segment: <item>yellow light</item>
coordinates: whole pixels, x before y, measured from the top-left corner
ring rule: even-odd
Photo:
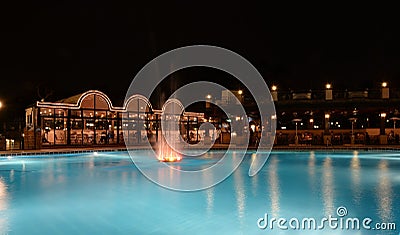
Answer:
[[[381,117],[384,118],[386,117],[386,113],[381,113]]]
[[[0,108],[2,108],[2,102],[0,100]]]
[[[387,82],[383,82],[382,85],[383,89],[384,88],[388,86],[388,83]]]
[[[329,119],[330,118],[330,114],[325,114],[325,119]]]
[[[207,99],[211,99],[212,97],[209,93],[206,97]]]
[[[332,85],[328,83],[327,85],[326,83],[326,89],[331,89],[332,87]]]
[[[243,94],[243,91],[242,90],[238,90],[238,94],[241,95]]]
[[[277,86],[275,85],[273,85],[271,89],[273,90],[271,91],[276,91],[277,90]]]
[[[309,122],[312,123],[314,122],[314,119],[310,119]]]

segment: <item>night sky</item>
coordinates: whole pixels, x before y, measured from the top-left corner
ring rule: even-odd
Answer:
[[[390,10],[396,8],[371,6],[366,10],[361,5],[350,9],[346,6],[331,7],[301,6],[289,11],[288,6],[255,5],[244,2],[230,2],[218,5],[204,2],[168,2],[166,6],[153,2],[148,5],[138,4],[134,1],[129,5],[112,5],[108,2],[94,1],[56,1],[26,4],[19,2],[0,7],[1,28],[0,99],[5,105],[9,117],[22,115],[25,107],[44,97],[49,101],[71,96],[91,89],[97,89],[106,93],[116,105],[123,98],[134,76],[149,61],[162,53],[178,47],[197,44],[215,45],[235,51],[250,61],[262,74],[268,85],[277,84],[280,89],[322,89],[326,82],[332,82],[334,89],[353,89],[378,88],[381,81],[388,81],[391,87],[398,87],[400,78],[400,49],[398,13]],[[186,82],[203,78],[213,81],[224,80],[223,74],[206,71],[177,74],[176,78]],[[3,109],[0,115],[5,116]]]

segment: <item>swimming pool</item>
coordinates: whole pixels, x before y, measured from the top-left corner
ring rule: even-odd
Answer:
[[[248,177],[248,170],[253,154],[249,152],[239,168],[223,182],[209,189],[195,192],[179,192],[163,188],[148,180],[133,164],[127,152],[101,152],[96,155],[92,153],[55,155],[45,156],[4,158],[0,158],[0,234],[197,234],[399,234],[400,218],[400,153],[358,152],[338,152],[334,153],[312,152],[284,152],[272,152],[268,162],[256,176]],[[349,230],[338,228],[332,229],[327,226],[322,230],[280,229],[276,222],[273,228],[260,229],[259,225],[272,218],[283,218],[287,220],[286,227],[293,218],[314,218],[318,221],[329,216],[334,216],[338,218],[372,218],[371,227],[377,222],[388,223],[396,223],[397,230],[378,231],[371,229]],[[215,163],[218,159],[209,156],[205,158],[185,158],[180,164],[187,168],[200,168],[205,165]],[[338,208],[347,209],[347,214],[342,217],[338,216]]]

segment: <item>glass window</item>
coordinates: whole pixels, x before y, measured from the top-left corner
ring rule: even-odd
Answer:
[[[84,97],[81,103],[81,108],[89,108],[93,109],[94,107],[94,95],[89,95],[85,97]]]
[[[67,110],[61,109],[55,109],[55,116],[60,117],[66,117],[67,115]]]
[[[81,145],[83,140],[82,138],[83,120],[81,119],[71,119],[70,122],[71,129],[70,136],[70,143],[73,145]]]
[[[83,117],[87,117],[92,118],[94,117],[94,111],[92,110],[83,110]]]
[[[43,120],[42,131],[42,144],[45,145],[53,145],[54,143],[54,119],[52,118],[46,118],[48,117],[41,119]]]
[[[96,109],[108,110],[109,108],[108,102],[107,102],[105,98],[99,95],[96,95]]]
[[[71,110],[71,117],[81,117],[81,110]]]

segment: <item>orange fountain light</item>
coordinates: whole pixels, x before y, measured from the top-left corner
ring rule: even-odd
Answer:
[[[159,149],[157,158],[158,158],[159,161],[164,162],[177,162],[182,160],[182,156],[171,148],[167,143],[162,143]]]

